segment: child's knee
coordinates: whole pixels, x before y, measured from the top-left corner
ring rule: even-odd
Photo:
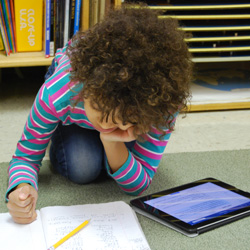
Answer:
[[[76,159],[75,161],[71,161],[67,166],[68,170],[67,178],[71,181],[78,184],[85,184],[89,183],[93,181],[99,176],[101,171],[103,167],[103,163],[102,160],[97,160],[96,158],[91,160],[87,159],[80,161]]]

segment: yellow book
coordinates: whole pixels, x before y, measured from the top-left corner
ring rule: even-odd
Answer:
[[[0,33],[0,51],[4,49],[2,38]]]
[[[24,0],[26,1],[20,0],[15,0],[15,18],[16,32],[17,50],[18,52],[29,51],[42,51],[42,41],[43,19],[43,0]]]

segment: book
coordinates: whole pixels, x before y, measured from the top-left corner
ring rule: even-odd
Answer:
[[[0,15],[0,40],[2,40],[3,48],[5,52],[6,56],[10,55],[10,49],[9,49],[5,34],[4,29],[3,23]]]
[[[75,11],[75,1],[77,0],[70,0],[70,13],[69,28],[69,39],[71,39],[73,37],[74,33],[74,27]]]
[[[42,51],[42,42],[43,20],[43,0],[35,0],[37,1],[29,0],[24,1],[22,0],[14,0],[15,18],[16,32],[17,52],[31,51]]]
[[[2,5],[0,1],[0,31],[3,43],[6,56],[10,55],[11,50],[10,47],[8,39],[6,27],[4,19]]]
[[[16,42],[16,37],[15,22],[14,7],[14,0],[10,0],[9,2],[10,6],[11,18],[12,24],[13,40],[14,45],[14,49],[15,53],[17,51]]]
[[[59,8],[58,13],[59,21],[58,19],[59,23],[59,47],[57,48],[62,48],[64,45],[64,26],[65,10],[65,1],[67,0],[59,0],[58,2]]]
[[[15,38],[14,34],[14,30],[13,26],[14,26],[13,20],[14,22],[13,16],[11,10],[11,5],[10,0],[8,0],[6,1],[7,11],[8,19],[10,27],[11,41],[13,47],[12,50],[14,54],[16,51]]]
[[[92,11],[92,18],[91,22],[92,20],[91,26],[94,26],[98,21],[98,14],[99,4],[98,0],[92,0],[92,4],[91,5],[92,7],[90,11]]]
[[[50,20],[50,56],[54,56],[55,54],[55,44],[54,40],[55,40],[54,32],[55,16],[55,5],[56,1],[54,0],[50,0],[51,2],[51,12],[50,17],[51,15]]]
[[[7,34],[6,39],[8,39],[8,42],[10,47],[10,51],[13,52],[14,52],[14,48],[12,36],[12,32],[10,19],[10,14],[8,10],[8,4],[6,0],[1,0],[2,9],[2,13],[5,25],[5,27]]]
[[[75,5],[75,12],[74,27],[74,33],[75,35],[77,31],[78,33],[80,26],[79,28],[80,24],[81,8],[81,2],[83,1],[79,0],[76,0]]]
[[[82,6],[81,12],[82,11],[81,17],[82,15],[81,24],[81,29],[84,31],[88,29],[89,27],[89,20],[90,22],[89,18],[90,14],[89,12],[90,6],[90,0],[84,0]]]
[[[63,46],[65,46],[69,39],[69,30],[70,14],[70,0],[65,0],[65,6],[64,13],[65,11],[64,18],[64,26],[63,41]]]
[[[99,0],[99,9],[98,14],[99,14],[98,18],[98,22],[102,21],[105,15],[105,9],[106,5],[105,1]]]
[[[3,44],[1,32],[0,33],[0,51],[4,49],[4,45]]]
[[[135,213],[129,205],[122,201],[116,201],[107,203],[79,205],[67,206],[62,206],[46,207],[36,211],[38,215],[37,220],[30,224],[22,225],[14,223],[8,213],[4,213],[0,214],[0,221],[1,249],[12,250],[43,250],[48,248],[57,242],[83,222],[90,219],[89,224],[78,232],[78,233],[70,238],[60,246],[60,250],[67,249],[101,249],[132,250],[141,249],[146,250],[150,249],[144,234],[141,228]],[[14,235],[16,240],[12,240]]]
[[[60,7],[59,9],[60,5],[60,4],[59,0],[55,0],[54,9],[54,39],[55,47],[55,51],[59,48],[60,48],[60,19],[59,13]]]
[[[45,13],[44,17],[45,21],[45,53],[45,57],[48,58],[50,57],[50,47],[51,31],[51,0],[46,0],[45,3]]]

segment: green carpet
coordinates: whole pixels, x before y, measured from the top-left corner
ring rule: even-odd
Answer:
[[[237,151],[220,151],[216,152],[184,153],[168,154],[164,155],[161,165],[150,187],[144,194],[147,194],[170,188],[200,179],[208,177],[214,177],[246,191],[250,192],[250,150],[239,150]],[[152,250],[156,249],[163,250],[167,249],[174,250],[181,250],[206,249],[213,250],[222,249],[233,250],[237,249],[242,250],[250,250],[250,217],[248,217],[203,234],[195,238],[189,238],[166,227],[143,216],[137,215],[146,237]],[[39,198],[37,208],[56,205],[67,205],[108,202],[118,200],[122,200],[128,202],[133,198],[123,193],[119,189],[113,180],[109,179],[100,179],[94,183],[82,186],[71,183],[60,176],[55,174],[51,174],[48,161],[44,161],[39,177]],[[1,194],[0,213],[7,212],[6,204],[4,202],[4,197],[7,186],[7,171],[8,163],[0,163],[0,188]]]

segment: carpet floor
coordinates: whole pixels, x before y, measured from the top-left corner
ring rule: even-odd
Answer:
[[[153,179],[151,186],[145,191],[144,195],[152,193],[208,177],[212,177],[228,183],[241,189],[250,192],[250,150],[236,150],[232,151],[223,151],[164,154],[161,164],[157,173]],[[222,249],[233,250],[237,249],[242,250],[249,250],[250,242],[249,231],[250,233],[250,217],[248,217],[203,234],[195,238],[189,238],[141,215],[137,216],[147,239],[152,250],[155,249],[188,250],[199,249],[206,250]],[[43,161],[39,177],[39,197],[37,205],[37,209],[48,206],[61,205],[69,205],[106,202],[120,200],[127,202],[134,198],[123,193],[111,179],[104,177],[90,184],[81,186],[76,184],[71,183],[60,176],[56,174],[52,174],[49,165],[49,161]],[[6,205],[4,201],[5,192],[7,187],[7,173],[8,163],[0,163],[0,213],[7,212]]]

